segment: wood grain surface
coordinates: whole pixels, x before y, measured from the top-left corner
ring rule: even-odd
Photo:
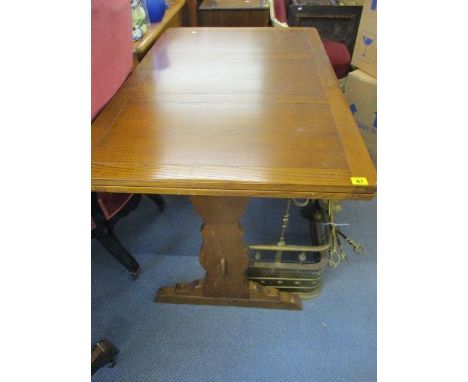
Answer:
[[[242,228],[239,222],[248,202],[248,198],[231,197],[221,198],[211,198],[204,196],[192,196],[191,201],[196,211],[204,221],[201,230],[203,240],[200,252],[200,263],[206,271],[203,285],[205,297],[249,298],[249,282],[246,275],[248,263],[247,247],[244,242]]]
[[[199,25],[205,27],[269,27],[270,15],[268,8],[263,9],[251,9],[247,10],[237,9],[203,10],[200,10],[198,14],[199,21]]]
[[[96,191],[198,195],[331,198],[343,199],[371,199],[376,191],[376,173],[354,120],[338,84],[315,28],[174,28],[166,31],[92,125],[92,189]],[[366,177],[368,186],[356,186],[351,183],[351,177]]]
[[[244,9],[269,9],[269,0],[203,0],[198,10],[207,10]]]

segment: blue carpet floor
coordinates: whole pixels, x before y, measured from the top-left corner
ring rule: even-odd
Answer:
[[[144,197],[138,209],[119,222],[116,228],[116,234],[141,265],[141,273],[136,281],[131,281],[126,271],[94,240],[92,244],[92,342],[105,338],[115,343],[120,350],[115,368],[101,368],[91,379],[96,382],[104,381],[217,382],[270,381],[364,382],[376,380],[376,202],[343,202],[343,211],[336,216],[336,221],[350,223],[344,231],[364,245],[369,253],[369,257],[358,257],[348,250],[349,261],[335,269],[327,269],[321,294],[316,299],[304,301],[303,311],[289,311],[262,309],[161,304],[154,303],[153,298],[158,287],[181,281],[190,281],[204,275],[197,258],[201,240],[199,236],[200,220],[185,197],[165,197],[168,206],[162,215],[157,214],[151,201]],[[252,199],[248,206],[243,222],[247,243],[276,243],[285,201],[272,199]],[[294,207],[286,240],[291,243],[308,243],[308,224]]]

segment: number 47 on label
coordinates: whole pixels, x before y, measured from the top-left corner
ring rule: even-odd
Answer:
[[[363,177],[351,177],[351,181],[353,185],[362,186],[367,186],[368,184],[367,178]]]

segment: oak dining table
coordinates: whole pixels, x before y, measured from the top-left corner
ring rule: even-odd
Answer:
[[[92,124],[91,186],[93,191],[133,193],[185,195],[189,197],[195,210],[203,218],[200,263],[206,272],[204,279],[159,288],[155,298],[156,302],[191,304],[224,305],[287,309],[301,309],[301,301],[296,295],[261,286],[247,278],[248,256],[240,220],[250,197],[371,200],[376,192],[376,172],[316,30],[312,28],[172,28],[165,31],[157,42]]]

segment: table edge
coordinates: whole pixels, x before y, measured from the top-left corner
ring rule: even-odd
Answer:
[[[357,192],[360,190],[338,192],[340,191],[305,191],[277,190],[267,189],[263,190],[243,189],[198,188],[192,187],[143,186],[123,185],[117,185],[101,184],[94,182],[91,187],[91,191],[102,192],[127,193],[148,194],[157,194],[180,195],[224,196],[243,197],[287,198],[331,199],[348,200],[348,199],[359,200],[370,200],[374,198],[376,194],[376,187],[367,187],[368,192]]]

